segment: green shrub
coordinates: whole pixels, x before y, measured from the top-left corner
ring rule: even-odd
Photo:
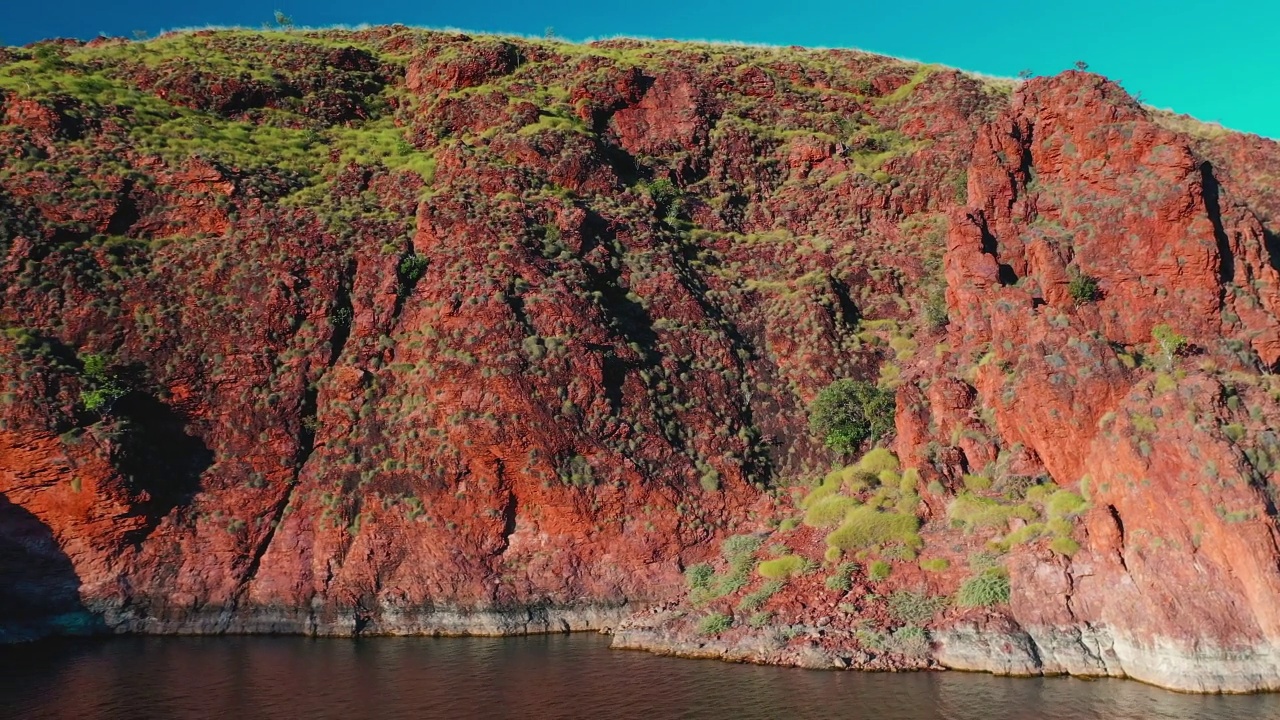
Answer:
[[[714,635],[724,632],[732,627],[732,620],[727,614],[713,612],[703,617],[698,624],[698,633],[705,635]]]
[[[563,484],[581,488],[589,487],[595,484],[593,470],[589,460],[583,456],[575,454],[565,460],[560,473],[560,479]]]
[[[887,644],[888,640],[883,632],[867,628],[859,628],[854,632],[854,636],[862,647],[876,651],[880,651],[884,650]]]
[[[1068,292],[1075,304],[1079,305],[1093,302],[1099,297],[1100,291],[1097,279],[1089,275],[1081,273],[1077,270],[1073,270],[1068,285]]]
[[[1222,427],[1224,435],[1233,443],[1238,443],[1246,436],[1245,428],[1239,424],[1229,424]]]
[[[893,393],[879,389],[874,384],[850,379],[842,379],[834,382],[818,394],[809,409],[810,429],[817,436],[821,438],[827,447],[838,453],[847,455],[856,451],[865,441],[878,439],[893,429],[895,405]]]
[[[1045,505],[1050,518],[1062,518],[1071,517],[1086,509],[1087,503],[1081,496],[1066,490],[1059,490],[1051,495]]]
[[[924,319],[929,328],[939,331],[949,323],[948,309],[946,304],[945,291],[935,290],[927,298],[924,308]]]
[[[826,541],[828,545],[845,550],[858,549],[895,542],[910,546],[919,546],[918,532],[919,520],[916,516],[894,512],[881,512],[869,506],[856,506],[848,512],[842,525],[827,536]]]
[[[966,488],[971,491],[979,491],[989,489],[992,485],[992,478],[985,476],[967,474],[963,476],[963,481]]]
[[[931,596],[924,593],[902,590],[897,590],[888,597],[888,608],[891,615],[898,621],[907,625],[923,625],[936,616],[947,604],[947,598],[940,596]]]
[[[810,527],[832,527],[840,524],[849,510],[860,503],[855,499],[840,495],[827,496],[819,501],[810,505],[804,517],[804,524]]]
[[[653,202],[658,215],[670,222],[678,222],[685,209],[686,204],[684,192],[669,180],[664,177],[647,182],[642,182],[640,186]]]
[[[988,550],[980,550],[969,555],[968,560],[969,567],[973,572],[978,573],[995,568],[999,568],[1001,560],[999,555]]]
[[[878,476],[885,472],[897,472],[900,468],[899,460],[893,452],[885,448],[874,448],[869,451],[856,463],[855,468],[862,471]]]
[[[961,586],[956,595],[956,603],[963,607],[986,607],[1007,603],[1010,596],[1010,587],[1008,575],[1002,568],[994,568],[985,571],[966,580]]]
[[[1187,347],[1187,338],[1173,330],[1168,324],[1160,324],[1152,328],[1152,337],[1164,358],[1166,368],[1172,366],[1173,358],[1182,352]]]
[[[641,187],[661,214],[667,214],[676,208],[682,192],[668,179],[662,177],[642,184]]]
[[[1055,552],[1067,556],[1071,556],[1078,552],[1080,548],[1079,544],[1073,539],[1069,537],[1061,536],[1055,538],[1050,544],[1050,548]]]
[[[699,563],[686,568],[684,573],[687,585],[691,591],[703,591],[707,590],[714,575],[714,569],[709,563]]]
[[[748,534],[730,536],[722,542],[721,551],[723,557],[731,564],[743,561],[756,552],[764,541],[761,537]]]
[[[353,313],[351,308],[346,306],[342,306],[334,309],[330,316],[330,322],[335,327],[345,327],[349,325],[352,319]]]
[[[920,561],[919,566],[924,570],[928,572],[941,572],[947,570],[951,563],[945,558],[932,558]]]
[[[855,563],[843,563],[837,568],[836,572],[826,578],[825,585],[827,589],[835,591],[848,591],[851,587],[851,578],[857,567]]]
[[[685,575],[690,587],[689,600],[695,605],[701,605],[739,590],[748,584],[755,553],[762,543],[762,538],[753,535],[745,534],[727,537],[721,545],[721,553],[729,566],[725,572],[717,574],[711,565],[705,564],[694,565],[686,570]]]
[[[1045,530],[1045,526],[1041,523],[1030,523],[1007,535],[1003,540],[1004,546],[1009,547],[1017,546],[1035,539],[1039,537]]]
[[[897,512],[915,516],[920,502],[920,496],[914,493],[908,493],[900,496],[894,504],[894,508]]]
[[[1045,502],[1049,496],[1051,496],[1056,489],[1053,485],[1038,484],[1027,488],[1024,492],[1025,499],[1029,501],[1040,502]]]
[[[109,413],[114,404],[130,392],[128,386],[109,370],[109,362],[105,356],[98,354],[85,354],[80,357],[82,365],[80,401],[85,410],[96,413]]]
[[[793,517],[791,518],[787,518],[781,521],[777,529],[782,532],[788,532],[793,530],[799,526],[802,521],[798,518]]]
[[[1157,393],[1168,393],[1178,388],[1178,381],[1170,374],[1163,372],[1157,372],[1155,375],[1154,388]]]
[[[892,567],[888,562],[881,560],[874,560],[868,567],[868,577],[871,581],[878,582],[888,578],[892,571]]]
[[[855,493],[863,491],[874,487],[878,485],[880,481],[878,475],[855,467],[846,470],[842,477],[842,489],[846,489]]]
[[[899,485],[899,491],[905,494],[916,494],[919,483],[919,471],[915,468],[909,468],[902,473]]]
[[[909,561],[915,561],[917,557],[916,548],[908,546],[895,544],[881,549],[880,554],[882,558],[888,560]]]
[[[806,559],[796,555],[785,555],[778,558],[761,562],[757,569],[761,576],[770,579],[784,579],[802,574],[810,569],[809,563]]]
[[[901,479],[897,472],[889,470],[883,470],[877,476],[877,483],[883,487],[897,489],[901,483]]]
[[[771,580],[756,590],[743,596],[739,603],[738,608],[743,611],[756,610],[784,587],[785,582],[781,580]]]
[[[959,523],[967,529],[1006,526],[1011,518],[1016,517],[1029,521],[1037,519],[1039,514],[1029,505],[1004,505],[993,499],[978,497],[967,492],[956,497],[949,506],[948,513],[952,521]]]
[[[773,618],[773,613],[766,611],[753,613],[748,620],[748,625],[756,629],[761,629],[767,626]]]
[[[919,657],[925,655],[929,649],[929,643],[927,634],[922,628],[911,626],[906,626],[895,631],[884,644],[889,649],[900,654],[912,657]]]
[[[1070,536],[1074,530],[1070,520],[1063,518],[1055,518],[1046,523],[1045,527],[1048,533],[1057,536]]]
[[[802,509],[806,509],[820,501],[838,494],[839,488],[837,484],[826,484],[824,483],[813,490],[800,501],[799,506]]]
[[[402,286],[406,286],[414,284],[421,278],[428,266],[428,261],[426,257],[415,254],[410,254],[403,257],[398,266],[398,273]]]

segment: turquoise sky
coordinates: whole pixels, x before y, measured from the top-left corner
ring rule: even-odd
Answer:
[[[311,0],[307,2],[226,0],[181,3],[170,0],[0,0],[0,43],[17,44],[53,36],[91,37],[101,32],[114,35],[206,24],[261,25],[279,7],[301,25],[390,23],[540,35],[551,26],[560,37],[575,39],[619,35],[858,48],[998,75],[1013,76],[1024,67],[1041,74],[1056,73],[1078,60],[1117,80],[1148,103],[1265,136],[1280,138],[1280,0],[1087,0],[1026,2],[1021,0],[916,0],[757,2],[696,2],[689,0],[518,2],[507,1]]]

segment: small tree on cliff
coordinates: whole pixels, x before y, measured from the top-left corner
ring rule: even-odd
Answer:
[[[865,441],[878,439],[889,432],[894,422],[895,401],[893,392],[882,390],[870,383],[849,379],[842,379],[834,382],[819,393],[810,406],[809,415],[811,432],[823,439],[825,445],[832,450],[843,455],[848,455],[857,451]]]
[[[1068,291],[1076,305],[1091,303],[1098,299],[1100,292],[1098,281],[1095,277],[1085,274],[1073,268],[1070,273]]]
[[[1173,358],[1185,349],[1187,344],[1186,337],[1178,333],[1166,324],[1160,324],[1152,328],[1152,337],[1159,348],[1164,357],[1166,369],[1172,367]]]
[[[89,412],[105,414],[110,412],[115,403],[130,392],[128,386],[109,370],[107,357],[97,354],[86,354],[81,357],[83,371],[81,376],[82,388],[80,396],[82,406]]]

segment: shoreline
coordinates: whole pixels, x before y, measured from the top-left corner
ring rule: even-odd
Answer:
[[[610,636],[609,649],[646,652],[658,656],[807,669],[881,672],[949,671],[983,673],[1007,677],[1123,678],[1184,695],[1280,693],[1280,652],[1266,647],[1248,651],[1205,648],[1190,654],[1170,645],[1152,650],[1118,639],[1105,630],[1092,629],[1085,643],[1078,628],[1049,628],[990,631],[966,626],[928,632],[928,644],[916,655],[886,650],[868,653],[831,628],[801,625],[763,628],[731,635],[695,636],[673,629],[670,624],[679,614],[650,608],[638,612],[629,604],[558,606],[531,605],[498,610],[433,609],[410,611],[384,608],[381,615],[358,630],[355,615],[347,614],[322,619],[317,611],[273,608],[205,612],[179,619],[137,617],[124,609],[100,613],[83,610],[0,627],[0,647],[24,645],[48,640],[117,636],[215,637],[220,636],[283,636],[324,638],[401,637],[511,637],[592,632]]]
[[[1186,695],[1242,695],[1280,692],[1280,652],[1273,648],[1233,649],[1202,647],[1193,653],[1168,642],[1156,647],[1144,647],[1104,629],[1054,628],[980,630],[970,625],[931,631],[917,654],[903,654],[888,649],[870,654],[852,644],[842,644],[840,634],[815,626],[786,626],[787,641],[779,642],[779,628],[752,630],[727,639],[719,635],[697,636],[670,629],[674,614],[660,612],[634,616],[613,632],[612,648],[650,652],[656,655],[813,669],[897,672],[910,671],[951,671],[984,673],[1006,677],[1073,677],[1083,679],[1125,679]]]
[[[180,636],[286,636],[348,638],[367,637],[501,637],[582,632],[608,633],[635,610],[627,604],[557,606],[531,605],[503,609],[473,610],[446,608],[411,610],[384,608],[375,616],[360,620],[352,611],[340,612],[332,608],[306,609],[265,608],[203,611],[178,618],[139,616],[129,608],[105,608],[98,611],[82,610],[10,624],[0,623],[0,646],[24,644],[47,639],[120,635]]]

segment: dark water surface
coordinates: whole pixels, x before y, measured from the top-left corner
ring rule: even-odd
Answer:
[[[891,674],[815,671],[666,658],[607,648],[608,639],[594,634],[496,639],[375,638],[358,640],[257,637],[185,638],[124,638],[0,648],[0,718],[144,719],[367,718],[600,718],[610,720],[649,718],[864,718],[868,720],[1021,720],[1280,719],[1280,694],[1230,697],[1181,695],[1125,680],[1017,679],[954,672]]]

